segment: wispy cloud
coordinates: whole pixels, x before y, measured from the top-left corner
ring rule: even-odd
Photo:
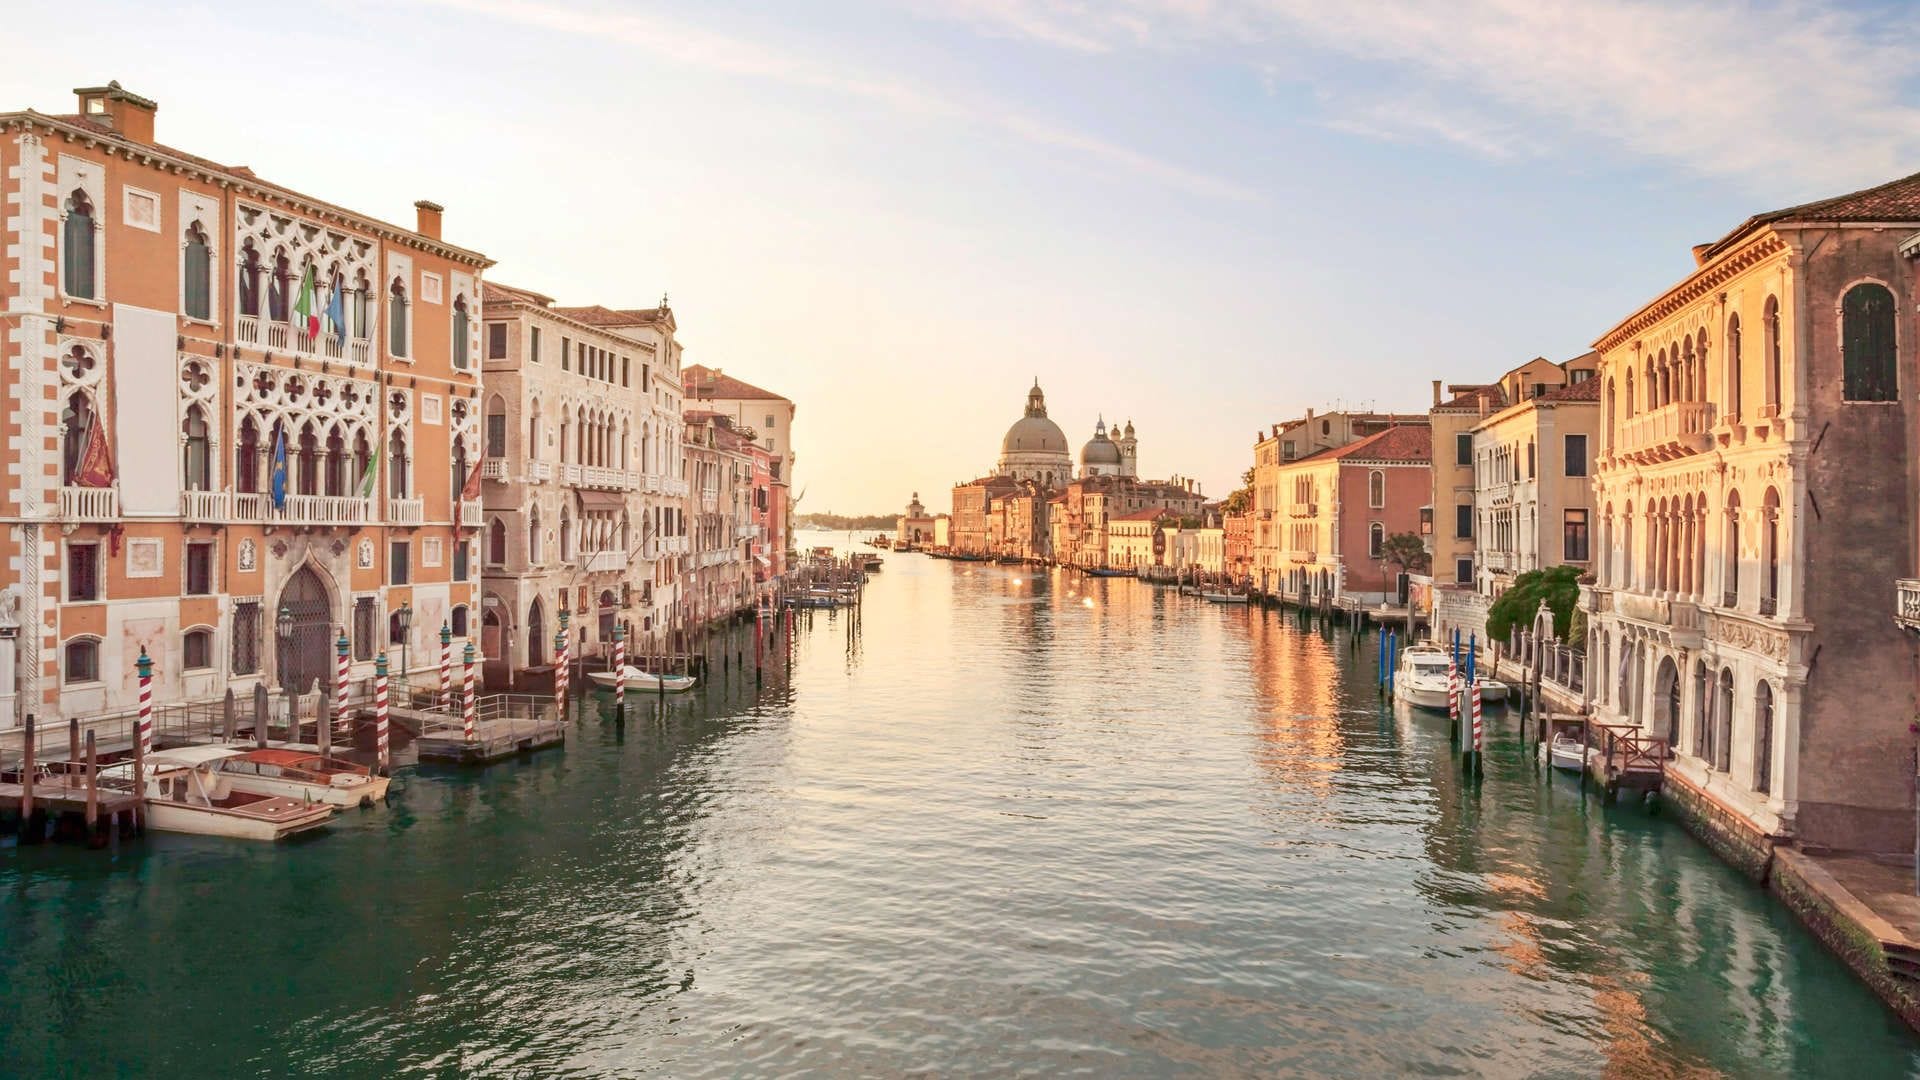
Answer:
[[[1351,95],[1328,93],[1329,125],[1383,139],[1433,138],[1494,158],[1511,157],[1524,127],[1563,147],[1582,138],[1604,140],[1602,147],[1665,161],[1694,173],[1768,186],[1816,189],[1876,180],[1920,168],[1920,105],[1916,105],[1912,58],[1920,47],[1920,20],[1797,0],[1460,0],[1443,4],[1414,0],[1108,0],[1091,19],[1076,0],[946,0],[951,16],[1002,34],[1094,52],[1136,48],[1218,50],[1228,59],[1271,71],[1277,54],[1324,53],[1338,56],[1363,79],[1383,71],[1421,86],[1385,124],[1377,102],[1348,111]]]
[[[1230,179],[1188,167],[1004,104],[973,99],[889,75],[855,71],[842,63],[822,63],[803,54],[656,15],[619,12],[534,0],[419,0],[426,3],[529,27],[642,49],[668,62],[730,76],[776,82],[867,101],[912,117],[994,129],[1041,147],[1071,150],[1096,165],[1116,168],[1192,194],[1234,201],[1256,201],[1256,191]]]

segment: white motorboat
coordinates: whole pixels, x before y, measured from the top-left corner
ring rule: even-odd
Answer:
[[[357,763],[322,755],[316,748],[276,747],[246,751],[236,756],[219,759],[214,764],[219,772],[229,778],[235,790],[288,797],[343,807],[370,805],[386,796],[390,780]]]
[[[1245,604],[1249,602],[1248,596],[1244,593],[1203,591],[1199,594],[1206,600],[1213,603],[1232,604]]]
[[[326,825],[336,811],[333,805],[280,795],[269,795],[237,789],[231,776],[217,768],[222,761],[248,752],[240,747],[218,745],[175,749],[154,754],[145,760],[143,780],[144,816],[147,827],[160,831],[271,841],[276,841]],[[109,782],[132,789],[132,762],[121,762],[102,772]]]
[[[1483,705],[1490,703],[1504,703],[1508,698],[1510,690],[1507,684],[1501,681],[1481,674],[1476,679]]]
[[[669,674],[657,676],[628,664],[624,669],[626,690],[638,692],[658,692],[663,689],[670,693],[684,692],[693,688],[698,680],[695,676]],[[597,685],[610,690],[614,687],[616,680],[615,672],[611,670],[588,672],[588,677]]]
[[[1547,753],[1549,764],[1555,769],[1570,772],[1579,772],[1583,770],[1589,750],[1582,742],[1563,731],[1555,733],[1548,746]]]
[[[1402,652],[1394,684],[1396,697],[1420,708],[1442,711],[1448,709],[1450,656],[1446,650],[1430,644],[1411,645]]]

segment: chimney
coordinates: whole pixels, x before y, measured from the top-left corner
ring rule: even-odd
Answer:
[[[1706,262],[1706,253],[1712,245],[1703,243],[1694,245],[1691,250],[1696,263],[1696,267],[1704,266]]]
[[[428,200],[420,200],[413,203],[416,210],[416,232],[433,240],[441,240],[442,230],[442,218],[444,207]]]
[[[105,87],[75,88],[80,114],[88,120],[103,124],[130,141],[151,144],[154,140],[156,103],[124,90],[117,81],[110,81]]]
[[[1442,381],[1435,378],[1432,382],[1432,402],[1436,408],[1442,404]]]

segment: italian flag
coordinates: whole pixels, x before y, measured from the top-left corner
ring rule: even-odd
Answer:
[[[312,265],[308,263],[297,291],[297,299],[293,309],[300,322],[305,325],[309,339],[317,339],[320,331],[320,312],[317,298],[315,273]]]

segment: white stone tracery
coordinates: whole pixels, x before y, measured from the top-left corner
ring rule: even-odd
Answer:
[[[375,242],[252,203],[236,203],[234,276],[239,296],[249,295],[249,270],[260,275],[255,287],[259,299],[257,315],[241,314],[236,337],[269,350],[286,350],[347,360],[357,365],[372,366],[372,352],[365,344],[377,336],[382,290],[380,286]],[[308,338],[303,328],[273,321],[269,298],[278,265],[285,258],[286,320],[292,320],[295,295],[308,265],[315,269],[316,301],[324,317],[319,338]],[[336,274],[340,280],[350,325],[358,302],[353,293],[364,286],[368,291],[363,325],[354,328],[352,348],[338,341],[327,327],[324,315]]]

